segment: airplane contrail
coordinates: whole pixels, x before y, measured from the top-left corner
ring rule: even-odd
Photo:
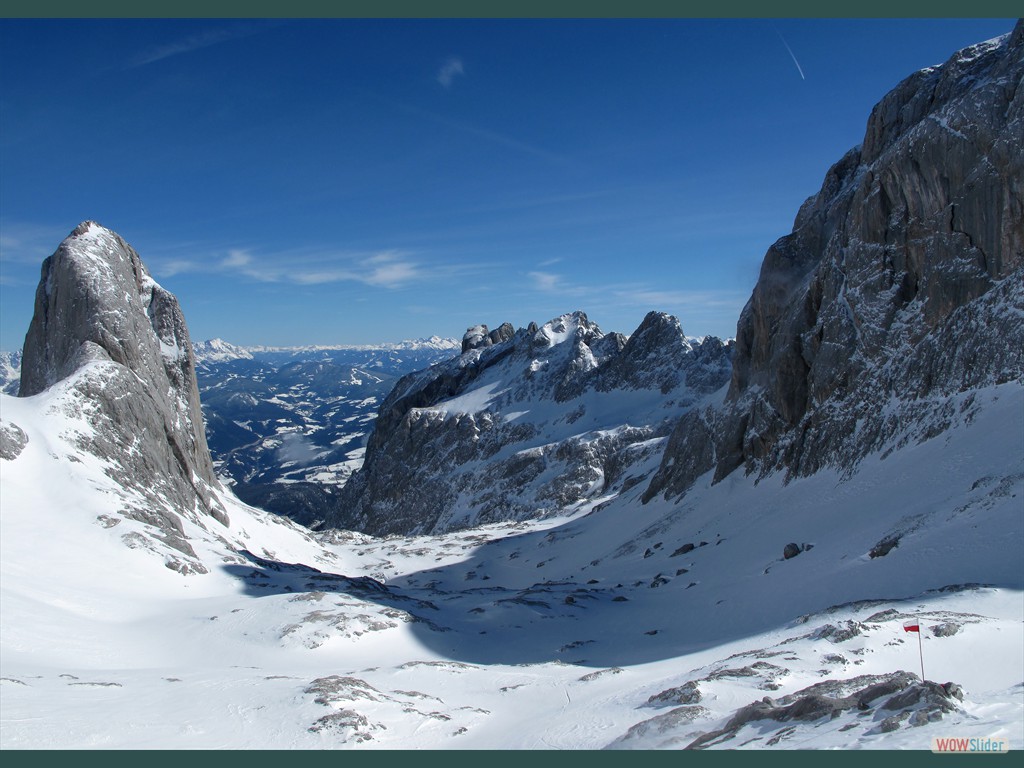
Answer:
[[[792,50],[782,35],[782,33],[776,29],[777,34],[794,62],[802,79],[807,80],[801,66]]]

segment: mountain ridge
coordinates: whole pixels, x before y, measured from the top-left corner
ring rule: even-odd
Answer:
[[[544,517],[637,480],[629,468],[644,462],[681,413],[723,386],[728,379],[731,346],[711,336],[698,345],[686,339],[678,320],[663,313],[650,312],[632,336],[604,332],[580,310],[512,332],[510,325],[494,339],[479,326],[468,329],[461,356],[401,378],[382,405],[367,445],[365,462],[339,493],[335,515],[325,520],[325,527],[350,527],[376,534],[441,532],[488,522]]]

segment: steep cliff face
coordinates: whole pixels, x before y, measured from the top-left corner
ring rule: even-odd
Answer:
[[[485,325],[469,329],[462,356],[401,379],[381,408],[362,468],[342,490],[338,512],[327,524],[379,534],[437,533],[489,522],[522,520],[567,511],[632,487],[650,472],[665,438],[678,416],[726,384],[731,368],[731,347],[712,337],[698,344],[686,339],[676,318],[651,312],[629,340],[617,333],[605,334],[580,311],[511,333],[508,324],[488,335]]]
[[[19,396],[32,397],[58,385],[67,390],[58,403],[86,417],[90,427],[77,436],[78,445],[104,463],[106,475],[127,491],[125,515],[153,526],[154,538],[184,556],[172,560],[185,571],[202,569],[183,533],[182,513],[198,524],[227,523],[226,511],[216,495],[217,483],[207,446],[194,370],[194,359],[186,325],[176,299],[153,280],[135,251],[117,234],[91,221],[80,224],[44,263],[36,295],[34,315],[24,345]]]
[[[826,465],[849,469],[859,458],[897,442],[933,436],[970,413],[957,413],[948,397],[956,393],[1022,378],[1024,352],[1024,23],[1019,23],[1011,35],[964,49],[943,65],[919,71],[902,82],[873,109],[862,145],[848,152],[827,174],[821,191],[801,206],[792,233],[770,247],[752,295],[739,320],[733,376],[724,406],[687,415],[673,433],[661,467],[645,497],[683,493],[698,477],[713,468],[716,482],[738,468],[762,474],[782,470],[792,475],[807,475]]]

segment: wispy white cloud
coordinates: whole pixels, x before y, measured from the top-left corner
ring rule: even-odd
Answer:
[[[233,249],[229,251],[228,256],[221,261],[221,266],[225,268],[243,267],[249,265],[252,261],[252,256],[246,251],[238,249]]]
[[[560,164],[564,164],[568,162],[565,157],[529,144],[511,136],[481,128],[475,125],[448,118],[427,110],[370,93],[365,94],[375,100],[407,114],[426,119],[463,133],[481,138],[496,144]]]
[[[173,258],[154,262],[154,271],[163,278],[186,273],[209,274],[222,274],[233,273],[258,282],[303,285],[317,285],[331,283],[352,282],[385,289],[397,289],[413,283],[433,278],[440,270],[427,269],[406,252],[393,250],[364,253],[313,251],[286,253],[256,254],[249,249],[236,248],[227,250],[226,255],[212,254],[210,258]]]
[[[180,274],[194,272],[208,271],[209,267],[200,262],[186,259],[171,259],[167,260],[159,260],[158,267],[154,267],[160,277],[172,277]]]
[[[455,57],[449,57],[442,65],[437,73],[436,80],[446,89],[450,88],[456,76],[465,74],[464,66],[461,58]]]
[[[674,314],[685,323],[700,327],[710,324],[717,326],[729,326],[747,301],[750,293],[733,290],[666,290],[646,283],[624,284],[589,284],[577,283],[567,276],[547,271],[531,271],[526,274],[529,279],[529,291],[566,298],[587,306],[615,310],[644,311],[659,310]]]
[[[398,287],[404,284],[418,279],[421,274],[419,266],[412,262],[404,260],[393,254],[380,254],[367,261],[365,265],[370,271],[361,279],[369,285],[388,287]]]
[[[564,275],[541,270],[528,272],[527,276],[530,280],[532,290],[536,292],[554,295],[565,298],[573,298],[588,302],[604,293],[602,288],[578,283],[566,279]]]
[[[224,28],[203,30],[142,52],[126,63],[125,69],[133,69],[141,67],[175,56],[189,53],[206,48],[231,40],[251,35],[259,31],[259,27],[251,25],[243,25]]]
[[[695,291],[680,290],[676,291],[654,289],[647,287],[637,287],[620,290],[612,290],[610,293],[618,303],[628,306],[637,306],[661,309],[672,307],[701,307],[707,309],[742,307],[749,296],[736,291],[715,290]]]
[[[50,226],[4,220],[0,225],[0,262],[7,264],[38,265],[57,248],[55,247],[70,233],[66,226]]]
[[[532,278],[534,288],[540,291],[549,292],[555,292],[559,290],[562,280],[560,276],[552,273],[538,271],[528,272],[528,277]]]

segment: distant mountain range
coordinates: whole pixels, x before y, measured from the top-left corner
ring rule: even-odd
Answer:
[[[301,347],[238,347],[216,339],[195,344],[197,377],[206,420],[207,436],[216,469],[242,499],[308,524],[321,520],[333,509],[333,494],[361,464],[379,405],[402,375],[430,366],[457,353],[459,341],[435,338],[375,346]]]

